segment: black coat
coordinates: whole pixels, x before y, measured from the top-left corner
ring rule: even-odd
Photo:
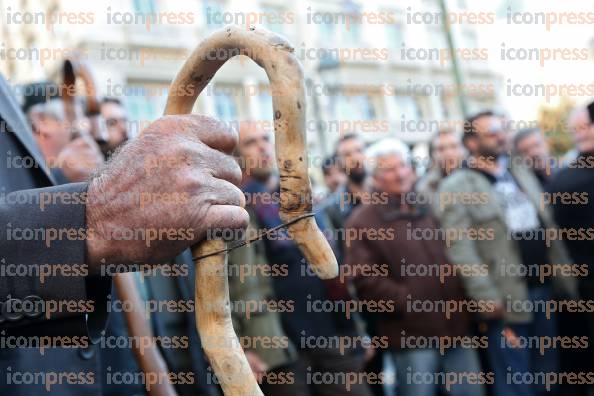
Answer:
[[[39,205],[43,197],[59,197],[84,198],[87,187],[86,183],[70,184],[54,187],[54,180],[44,163],[29,128],[10,88],[0,75],[0,271],[0,374],[0,394],[12,396],[46,394],[99,396],[101,379],[95,347],[46,349],[42,355],[37,347],[27,348],[22,345],[30,345],[41,336],[52,336],[89,337],[97,341],[106,319],[106,296],[109,291],[110,279],[85,276],[85,271],[76,276],[49,276],[42,282],[35,269],[43,264],[52,264],[81,265],[85,263],[86,243],[84,239],[74,238],[53,241],[48,246],[41,235],[49,229],[85,229],[85,202],[74,203],[59,199],[46,205]],[[78,305],[73,309],[62,309],[50,315],[44,308],[52,301],[73,301]],[[69,377],[63,375],[56,385],[50,385],[40,373],[71,373]],[[77,344],[84,344],[79,337]],[[84,300],[86,305],[79,304]]]
[[[580,228],[585,231],[589,229],[591,234],[594,230],[594,153],[582,154],[566,168],[559,171],[552,179],[547,189],[549,193],[553,194],[566,193],[566,198],[571,198],[571,200],[556,199],[553,208],[555,219],[560,228],[580,230]],[[591,237],[584,234],[585,238],[566,239],[565,243],[574,261],[578,264],[587,264],[589,268],[588,275],[590,282],[594,281],[594,242]]]

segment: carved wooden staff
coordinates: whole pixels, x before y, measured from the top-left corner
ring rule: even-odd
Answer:
[[[213,33],[198,46],[185,63],[172,84],[165,111],[166,115],[190,113],[198,96],[225,62],[236,55],[247,55],[266,71],[273,95],[275,146],[280,178],[280,218],[286,223],[293,221],[287,228],[290,235],[297,244],[318,276],[326,280],[337,276],[338,270],[336,259],[326,239],[319,229],[313,217],[307,216],[312,210],[311,186],[308,176],[305,124],[305,108],[303,74],[299,61],[293,54],[294,50],[286,40],[267,30],[252,27],[248,29],[230,26]],[[232,327],[226,267],[225,242],[218,240],[209,240],[193,248],[193,255],[198,257],[209,256],[196,261],[196,320],[203,347],[226,396],[249,396],[262,395]],[[230,343],[221,349],[221,341]]]

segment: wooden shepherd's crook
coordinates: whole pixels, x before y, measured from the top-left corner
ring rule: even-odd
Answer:
[[[166,115],[189,114],[198,96],[225,62],[236,55],[247,55],[265,70],[270,81],[273,102],[276,156],[279,170],[281,199],[280,216],[283,223],[312,212],[311,187],[308,175],[305,124],[305,108],[303,74],[300,63],[294,55],[294,50],[286,40],[267,30],[252,27],[248,29],[232,26],[215,32],[200,44],[185,63],[172,84],[165,111]],[[226,396],[253,396],[262,394],[239,344],[232,326],[227,279],[225,253],[200,259],[196,265],[196,314],[197,328],[204,349]],[[319,277],[327,279],[337,276],[338,270],[336,259],[326,239],[319,229],[313,217],[307,217],[288,226],[289,233]],[[225,248],[225,242],[218,240],[209,240],[192,249],[193,256],[201,256]]]

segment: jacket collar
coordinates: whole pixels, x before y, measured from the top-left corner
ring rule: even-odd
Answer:
[[[387,202],[373,205],[379,216],[383,221],[389,222],[401,219],[408,220],[412,220],[425,217],[428,213],[428,209],[426,205],[414,204],[409,205],[408,210],[404,211],[402,209],[400,197],[388,197]]]
[[[496,176],[491,173],[475,167],[471,167],[468,162],[469,161],[465,159],[462,163],[462,168],[477,172],[481,174],[492,184],[493,184],[497,181]]]

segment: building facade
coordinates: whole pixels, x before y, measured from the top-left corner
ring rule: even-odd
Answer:
[[[3,59],[1,72],[15,84],[50,78],[58,79],[64,57],[76,52],[91,65],[102,95],[121,98],[130,111],[131,131],[135,133],[162,113],[170,83],[183,62],[198,43],[212,31],[228,24],[263,26],[288,37],[304,67],[307,90],[307,130],[311,156],[319,158],[330,153],[336,140],[344,133],[360,132],[369,142],[387,136],[397,136],[411,145],[424,144],[441,126],[459,129],[463,117],[458,101],[455,81],[438,0],[392,1],[295,0],[291,2],[276,0],[125,0],[119,2],[83,2],[72,0],[1,0]],[[265,73],[253,63],[239,56],[226,64],[197,101],[195,112],[219,117],[229,122],[272,119],[272,104]],[[501,79],[489,68],[488,50],[481,47],[476,25],[452,24],[452,38],[457,50],[464,90],[470,112],[497,105]],[[447,4],[450,12],[463,12],[466,6],[463,0],[449,0]]]

